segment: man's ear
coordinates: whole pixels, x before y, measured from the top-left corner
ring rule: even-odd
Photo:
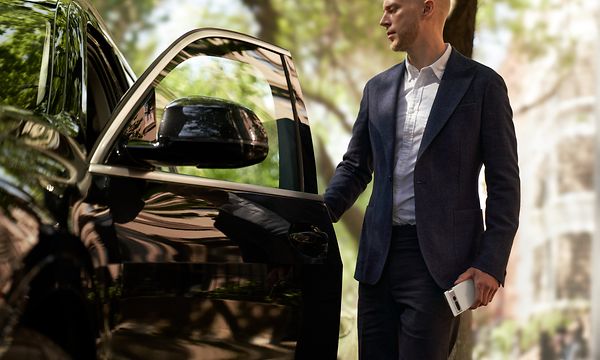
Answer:
[[[424,1],[423,14],[425,16],[431,15],[433,12],[433,8],[434,6],[433,1],[429,0],[425,0],[427,1]]]

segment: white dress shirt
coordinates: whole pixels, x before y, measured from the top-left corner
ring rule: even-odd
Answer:
[[[427,121],[451,52],[451,46],[446,43],[446,49],[442,56],[432,64],[419,70],[406,59],[406,71],[399,91],[397,113],[394,177],[393,182],[393,225],[415,224],[414,181],[414,170],[419,149]]]

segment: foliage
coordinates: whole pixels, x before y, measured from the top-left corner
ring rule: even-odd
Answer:
[[[478,30],[483,31],[508,33],[510,37],[510,51],[517,53],[532,60],[540,58],[552,52],[558,52],[558,64],[565,66],[573,66],[575,47],[576,35],[563,30],[570,24],[558,24],[552,13],[561,11],[565,3],[559,0],[540,0],[536,1],[518,0],[480,0],[480,6],[478,12]],[[574,0],[569,4],[576,7],[581,0]],[[571,21],[568,17],[563,21]]]
[[[480,27],[494,31],[497,31],[505,29],[515,29],[520,26],[519,22],[517,18],[517,14],[521,14],[532,7],[530,0],[480,0],[479,4],[477,22],[478,28]]]
[[[104,19],[113,38],[128,60],[133,70],[138,74],[142,73],[156,55],[157,50],[161,50],[185,32],[199,27],[214,27],[227,28],[245,33],[252,33],[253,20],[249,12],[234,1],[229,2],[226,8],[222,2],[211,1],[181,2],[170,0],[92,0],[93,4],[97,8]],[[166,24],[170,26],[161,27]]]
[[[162,111],[168,102],[184,96],[206,96],[233,101],[250,109],[261,119],[269,140],[269,154],[265,160],[256,165],[239,169],[203,169],[192,167],[180,167],[177,171],[184,174],[272,187],[279,188],[279,152],[277,126],[275,121],[274,104],[271,87],[263,75],[250,65],[233,60],[222,58],[206,56],[201,56],[186,60],[166,76],[156,88],[158,101],[156,106],[158,119],[162,119]]]

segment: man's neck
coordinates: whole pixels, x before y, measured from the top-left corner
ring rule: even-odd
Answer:
[[[407,51],[408,60],[410,64],[414,66],[420,70],[424,67],[428,66],[432,64],[442,56],[446,49],[446,45],[443,40],[444,39],[439,38],[429,42],[423,41],[416,43],[415,46]]]

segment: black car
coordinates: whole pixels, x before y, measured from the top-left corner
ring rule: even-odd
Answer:
[[[0,354],[8,358],[28,358],[210,359],[335,358],[338,338],[342,268],[337,242],[326,207],[317,192],[315,163],[309,125],[296,70],[288,51],[243,34],[217,29],[196,29],[179,38],[136,80],[90,3],[83,0],[0,0]]]

